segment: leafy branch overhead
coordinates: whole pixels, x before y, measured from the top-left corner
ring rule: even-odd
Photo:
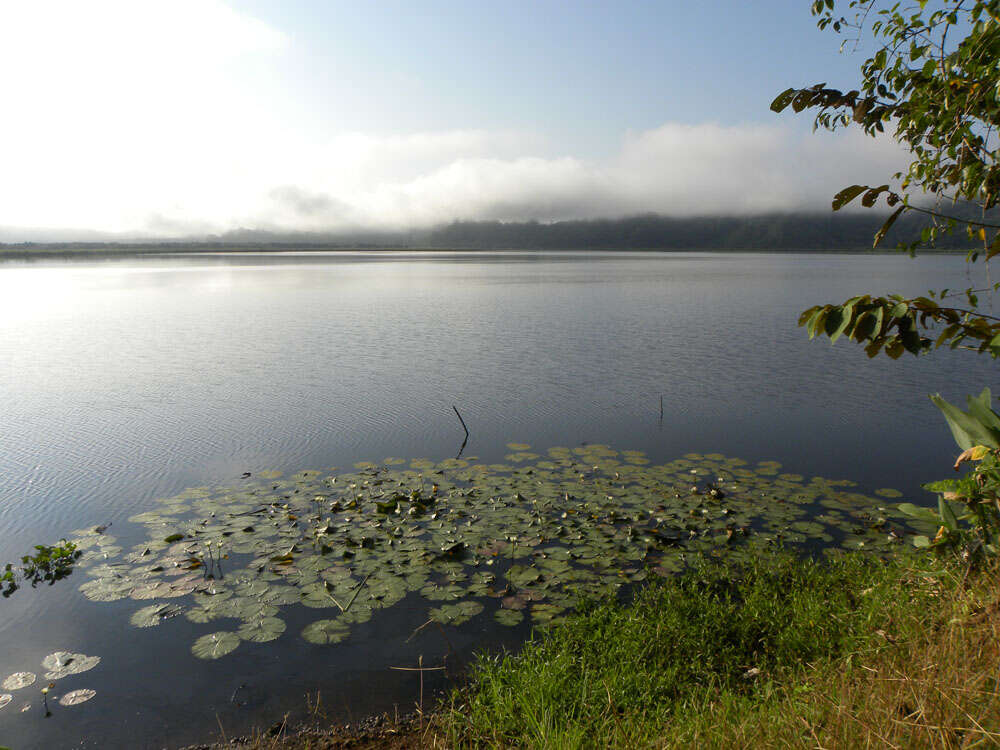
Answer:
[[[831,26],[836,33],[854,32],[856,44],[867,28],[878,49],[861,65],[861,87],[844,92],[821,83],[807,88],[789,88],[777,96],[770,106],[773,111],[816,109],[815,126],[830,129],[857,123],[871,136],[882,132],[892,123],[895,138],[909,147],[914,158],[907,173],[898,173],[904,191],[912,186],[941,197],[975,201],[988,211],[1000,201],[1000,167],[996,159],[996,129],[1000,115],[1000,70],[995,61],[1000,58],[1000,4],[994,0],[945,0],[935,3],[923,0],[916,6],[893,5],[882,9],[876,0],[852,0],[848,7],[855,11],[853,21],[835,14],[834,0],[817,0],[812,9],[821,30]],[[872,205],[876,196],[866,193]]]
[[[972,311],[979,301],[974,289],[961,293],[972,307],[968,308],[944,305],[927,295],[909,299],[896,295],[874,297],[867,295],[856,296],[839,305],[818,305],[804,311],[797,322],[806,328],[810,336],[825,335],[833,342],[842,337],[862,343],[869,358],[883,352],[895,360],[907,351],[914,355],[947,345],[950,349],[963,348],[1000,357],[1000,319]],[[941,298],[947,296],[948,290],[942,290]]]
[[[891,212],[872,240],[877,248],[901,214],[912,211],[927,216],[930,221],[917,238],[900,246],[911,252],[964,225],[971,247],[966,258],[970,263],[1000,255],[1000,221],[994,218],[1000,197],[1000,165],[997,160],[1000,109],[1000,0],[921,0],[909,5],[868,0],[849,0],[850,18],[837,12],[835,0],[816,0],[811,7],[820,27],[844,35],[844,45],[857,49],[864,41],[873,51],[860,67],[861,80],[858,87],[845,91],[821,83],[805,88],[788,88],[770,104],[773,111],[815,109],[814,126],[832,130],[853,124],[873,136],[887,132],[909,149],[913,160],[906,171],[891,176],[900,186],[855,184],[842,189],[831,200],[834,212],[858,200],[864,208],[874,208],[883,196]],[[917,354],[946,345],[1000,356],[1000,319],[980,312],[980,294],[989,295],[1000,289],[999,285],[986,280],[982,287],[951,294],[946,290],[910,299],[897,294],[854,297],[839,305],[819,305],[803,312],[798,322],[813,336],[847,337],[864,345],[869,356],[883,352],[896,359],[905,351]],[[970,205],[979,208],[976,215],[969,214]]]

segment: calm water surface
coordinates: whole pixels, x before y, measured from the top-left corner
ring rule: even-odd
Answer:
[[[0,560],[14,560],[38,542],[53,542],[76,528],[107,523],[126,548],[145,535],[125,519],[190,486],[233,483],[244,471],[322,469],[392,456],[439,458],[455,455],[464,435],[451,407],[457,405],[472,433],[465,453],[496,461],[513,440],[541,448],[596,442],[645,451],[657,462],[693,451],[781,461],[790,471],[856,480],[864,492],[889,485],[924,503],[919,483],[946,475],[954,449],[947,428],[925,394],[937,391],[954,400],[992,383],[993,366],[972,354],[868,360],[857,345],[809,340],[795,322],[803,308],[864,292],[924,293],[928,289],[971,285],[962,257],[756,254],[337,253],[148,258],[0,266]],[[136,602],[94,603],[77,592],[82,574],[49,588],[21,591],[0,603],[0,673],[38,669],[44,654],[63,649],[103,656],[99,668],[67,679],[59,688],[91,687],[99,692],[91,702],[44,717],[39,705],[20,713],[40,685],[15,692],[15,701],[0,711],[0,743],[18,747],[161,747],[214,738],[220,722],[230,736],[305,707],[305,694],[320,691],[327,711],[346,718],[412,704],[418,694],[416,677],[387,667],[437,659],[451,647],[460,657],[483,645],[514,644],[526,633],[471,624],[453,633],[450,645],[429,631],[407,644],[403,640],[425,619],[426,603],[408,600],[354,632],[346,643],[323,650],[295,636],[316,613],[291,613],[285,637],[213,662],[196,661],[187,650],[204,629],[178,617],[163,627],[139,630],[127,624]]]

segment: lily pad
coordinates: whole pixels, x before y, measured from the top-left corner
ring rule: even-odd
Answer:
[[[203,659],[216,659],[226,655],[236,649],[240,642],[240,637],[235,633],[228,631],[219,631],[202,636],[197,639],[192,646],[191,650],[194,656]]]
[[[346,639],[349,634],[349,627],[339,620],[326,619],[328,620],[319,620],[304,628],[301,635],[307,641],[317,644],[322,645],[338,643]]]
[[[97,666],[101,659],[97,656],[88,656],[84,654],[61,651],[47,655],[42,662],[42,667],[48,670],[44,676],[46,680],[56,680],[74,674],[85,672]]]
[[[59,700],[59,704],[67,707],[77,705],[91,699],[96,695],[96,691],[89,689],[77,689],[64,694]]]
[[[158,625],[163,621],[182,614],[184,610],[180,607],[175,605],[160,604],[145,607],[139,610],[132,615],[129,622],[134,626],[142,628],[152,627]]]
[[[0,684],[0,688],[7,690],[16,690],[32,685],[36,680],[36,674],[29,672],[18,672],[9,676]]]
[[[262,617],[246,623],[237,631],[241,640],[263,643],[275,640],[283,634],[287,626],[284,621],[275,617]]]
[[[506,626],[515,626],[523,621],[524,615],[522,611],[510,609],[500,609],[494,613],[494,619],[500,624]]]
[[[337,643],[348,636],[351,626],[367,622],[379,610],[420,595],[436,620],[459,626],[478,614],[487,599],[503,600],[495,621],[515,625],[527,613],[536,625],[556,620],[582,597],[605,597],[650,575],[671,575],[685,567],[690,552],[741,557],[774,545],[851,545],[882,554],[907,532],[928,529],[880,506],[880,500],[843,489],[851,483],[791,474],[769,460],[755,465],[714,453],[696,454],[655,466],[641,451],[620,451],[598,444],[549,449],[542,458],[525,444],[511,443],[507,463],[483,464],[476,458],[367,462],[339,474],[303,471],[283,480],[262,471],[243,477],[239,487],[193,487],[132,518],[146,528],[145,538],[124,554],[106,536],[80,529],[80,543],[96,556],[81,589],[91,600],[157,600],[132,615],[134,624],[150,626],[180,612],[197,624],[224,617],[240,621],[222,644],[234,648],[240,638],[263,643],[280,635],[283,608],[302,604],[337,616],[306,627],[302,636],[317,643]]]

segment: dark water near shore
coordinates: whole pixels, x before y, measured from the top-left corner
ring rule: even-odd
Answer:
[[[464,434],[451,406],[457,404],[472,434],[464,453],[497,461],[511,440],[545,448],[591,442],[644,451],[656,462],[694,451],[782,462],[790,472],[855,480],[863,490],[894,486],[916,502],[927,499],[918,484],[946,475],[954,449],[947,427],[925,394],[938,391],[953,401],[992,383],[993,364],[970,353],[869,360],[854,344],[809,340],[795,322],[802,308],[864,292],[916,293],[971,285],[962,257],[756,254],[341,253],[149,258],[0,266],[0,560],[14,560],[38,542],[51,542],[80,527],[108,523],[126,549],[143,535],[127,518],[190,486],[232,483],[245,471],[323,469],[391,456],[439,458],[456,455]],[[16,747],[162,747],[213,738],[221,723],[230,736],[305,706],[305,693],[321,691],[326,711],[346,717],[411,705],[417,696],[417,677],[387,668],[523,638],[526,632],[472,624],[449,633],[450,644],[429,628],[408,644],[403,639],[425,620],[426,603],[410,598],[324,652],[294,636],[314,613],[291,614],[284,638],[210,663],[190,657],[190,642],[205,629],[181,619],[141,631],[127,624],[136,602],[95,603],[81,596],[73,577],[49,589],[21,591],[0,603],[0,676],[38,668],[43,655],[62,649],[103,656],[98,669],[67,679],[65,689],[88,686],[99,692],[91,702],[44,717],[39,705],[19,714],[40,685],[15,692],[14,702],[0,710],[0,743]]]

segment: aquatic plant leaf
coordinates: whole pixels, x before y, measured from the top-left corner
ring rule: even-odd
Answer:
[[[74,706],[92,699],[96,695],[96,691],[91,689],[77,689],[64,694],[59,700],[59,704],[66,707]]]
[[[240,642],[240,637],[235,633],[228,631],[218,631],[198,638],[191,647],[193,655],[202,659],[217,659],[230,653],[237,648]]]
[[[130,623],[134,626],[142,628],[152,627],[160,624],[163,620],[172,618],[182,614],[183,610],[180,606],[164,604],[158,604],[145,607],[134,613],[130,618]]]
[[[348,637],[350,631],[348,626],[341,620],[326,619],[314,622],[302,630],[301,636],[308,642],[321,645],[334,644],[341,642]]]
[[[36,680],[36,674],[29,672],[18,672],[9,676],[0,684],[0,688],[7,690],[16,690],[32,685]]]
[[[262,617],[250,621],[241,626],[237,632],[241,640],[263,643],[275,640],[283,634],[287,626],[284,621],[275,617]]]
[[[42,667],[48,670],[43,677],[47,680],[56,680],[70,675],[84,672],[94,668],[102,660],[97,656],[88,656],[84,654],[62,651],[58,651],[46,656],[42,662]]]
[[[494,614],[494,619],[500,624],[506,626],[515,626],[523,621],[524,617],[523,612],[512,609],[499,609]]]

